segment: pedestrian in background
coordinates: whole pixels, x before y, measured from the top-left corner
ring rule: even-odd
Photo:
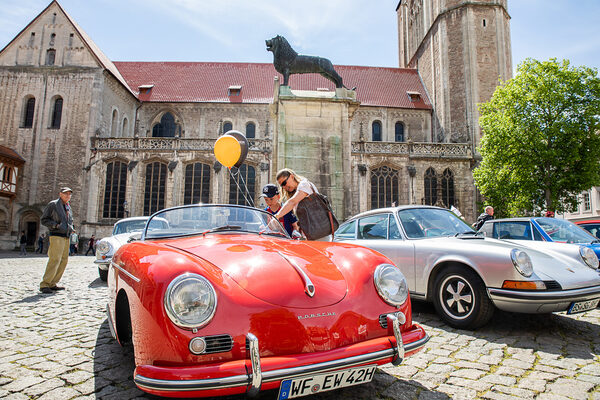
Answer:
[[[484,212],[480,214],[475,223],[472,225],[477,232],[483,225],[487,220],[489,220],[493,219],[494,210],[492,206],[486,206]]]
[[[25,230],[21,231],[20,242],[20,255],[24,256],[27,254],[26,249],[27,242],[27,238],[25,234]]]
[[[79,239],[78,235],[75,231],[71,233],[70,238],[70,250],[69,255],[76,255],[78,251],[78,243]]]
[[[96,242],[95,235],[92,235],[88,242],[88,248],[85,254],[87,256],[90,251],[92,251],[92,255],[95,255],[95,246]]]
[[[57,285],[61,278],[67,265],[69,252],[70,236],[74,231],[72,209],[71,211],[70,200],[72,196],[72,189],[66,187],[60,188],[59,198],[48,203],[43,213],[41,220],[42,224],[49,229],[49,238],[48,261],[44,275],[40,284],[40,291],[45,294],[48,294],[58,290],[63,290],[65,288]]]
[[[41,234],[38,238],[37,242],[37,246],[36,253],[38,253],[38,251],[41,255],[43,253],[44,241],[44,234]]]

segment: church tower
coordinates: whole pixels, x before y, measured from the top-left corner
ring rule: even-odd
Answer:
[[[400,0],[397,7],[399,43],[399,67],[417,68],[433,105],[432,142],[470,143],[473,151],[482,138],[478,122],[479,117],[478,104],[489,101],[500,79],[504,81],[512,78],[512,69],[509,15],[507,9],[507,0]]]

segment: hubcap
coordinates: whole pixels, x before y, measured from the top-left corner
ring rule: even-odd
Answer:
[[[446,278],[442,283],[439,295],[441,304],[447,314],[456,319],[464,319],[470,316],[473,310],[474,300],[473,290],[470,284],[460,276],[456,275],[453,275]]]

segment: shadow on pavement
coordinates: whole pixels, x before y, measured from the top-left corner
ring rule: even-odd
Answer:
[[[600,336],[600,326],[586,321],[579,320],[562,313],[538,314],[529,314],[513,313],[496,310],[490,322],[484,326],[473,331],[455,329],[444,323],[436,313],[433,304],[416,300],[412,302],[413,318],[417,321],[445,331],[468,335],[478,339],[484,339],[489,342],[505,344],[512,347],[531,349],[535,352],[543,352],[562,356],[566,354],[566,346],[570,349],[565,359],[571,357],[585,359],[591,359],[596,358],[590,345],[590,339]],[[564,338],[568,338],[568,342]]]
[[[107,287],[107,282],[103,281],[99,278],[97,278],[93,281],[89,283],[91,284],[88,285],[89,288],[106,287]]]

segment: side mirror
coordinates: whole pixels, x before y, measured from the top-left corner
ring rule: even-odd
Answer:
[[[129,243],[136,241],[141,239],[142,234],[141,232],[138,232],[131,234],[127,241]]]

